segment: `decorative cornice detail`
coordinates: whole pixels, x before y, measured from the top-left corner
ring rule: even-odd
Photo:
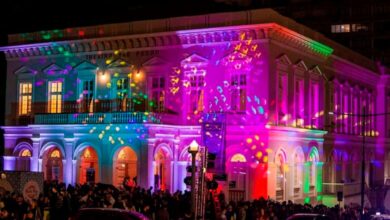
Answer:
[[[60,41],[49,43],[30,44],[13,46],[0,47],[0,51],[4,51],[6,55],[7,59],[15,59],[23,57],[46,56],[57,55],[70,56],[73,54],[81,53],[110,52],[118,50],[124,51],[134,49],[149,49],[173,46],[236,42],[243,40],[254,40],[269,39],[281,42],[288,45],[325,58],[332,54],[333,49],[327,46],[315,41],[275,23],[269,23],[267,24],[245,25],[227,27],[199,29],[171,32],[161,32],[152,34],[120,36],[79,40]]]

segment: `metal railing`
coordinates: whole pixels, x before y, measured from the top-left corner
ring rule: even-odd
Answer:
[[[108,124],[112,123],[114,124],[123,123],[159,123],[159,119],[155,117],[154,113],[138,112],[118,112],[112,113],[86,113],[54,114],[36,114],[35,117],[34,124]]]

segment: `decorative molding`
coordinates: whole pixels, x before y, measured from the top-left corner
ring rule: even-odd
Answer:
[[[107,68],[124,68],[133,66],[129,64],[126,60],[120,58],[118,59],[117,59],[111,62],[107,65]]]
[[[25,66],[22,66],[20,67],[13,73],[17,75],[22,74],[30,74],[34,75],[38,73],[38,71],[29,67]]]
[[[200,67],[198,66],[203,66],[207,65],[209,61],[208,59],[201,56],[195,53],[194,53],[184,59],[180,62],[182,67],[191,66],[195,66]]]
[[[73,69],[78,71],[89,70],[94,70],[98,68],[98,66],[91,63],[87,61],[82,61],[82,62],[76,65]]]
[[[54,63],[51,64],[43,69],[42,72],[49,74],[56,74],[63,73],[63,72],[65,69],[61,67]]]
[[[167,64],[167,62],[159,57],[153,57],[149,59],[142,64],[142,66],[148,67],[163,66]]]
[[[53,42],[0,47],[0,51],[4,51],[6,55],[7,59],[16,59],[24,57],[45,56],[68,56],[72,54],[105,52],[109,53],[120,49],[121,51],[147,49],[151,50],[166,47],[189,45],[224,43],[229,43],[249,40],[271,39],[315,55],[326,58],[332,54],[333,49],[325,45],[308,38],[283,26],[273,23],[267,23],[263,24],[243,25],[225,27],[197,29],[183,31],[169,32],[158,32],[151,34],[144,34],[130,35],[107,37],[78,40],[60,41]]]
[[[294,63],[294,67],[299,70],[306,71],[308,70],[307,66],[303,60],[299,60],[295,65]]]
[[[291,60],[289,58],[286,54],[282,54],[282,55],[276,58],[277,65],[278,64],[280,64],[287,65],[287,66],[292,64]]]

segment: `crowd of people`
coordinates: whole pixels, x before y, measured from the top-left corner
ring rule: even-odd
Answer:
[[[103,184],[66,185],[63,183],[53,182],[44,182],[44,191],[37,200],[25,201],[22,195],[15,192],[0,191],[0,219],[17,220],[67,220],[72,219],[80,208],[90,208],[94,207],[117,208],[135,211],[142,213],[152,220],[170,220],[191,219],[191,196],[189,191],[171,193],[167,191],[155,190],[152,187],[148,189],[144,189],[134,185],[130,186],[125,184],[119,189],[111,185]],[[350,220],[359,219],[359,209],[349,207],[341,208],[337,206],[330,208],[323,205],[312,206],[308,204],[303,205],[299,204],[295,204],[290,201],[281,203],[268,199],[261,198],[252,202],[246,201],[226,201],[225,196],[221,193],[215,196],[210,192],[206,204],[205,219],[238,220],[283,220],[295,213],[320,213],[328,215],[331,219]],[[366,212],[367,218],[371,212]]]

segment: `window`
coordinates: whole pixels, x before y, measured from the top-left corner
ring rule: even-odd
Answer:
[[[362,24],[351,24],[351,31],[354,32],[365,32],[369,30],[368,25]]]
[[[238,153],[234,155],[233,155],[230,161],[231,162],[247,162],[245,156],[242,154]]]
[[[20,157],[31,157],[31,151],[27,149],[25,149],[20,152]]]
[[[233,74],[231,78],[231,86],[233,87],[232,91],[231,100],[231,109],[234,111],[245,111],[246,109],[246,74]]]
[[[304,114],[304,81],[301,79],[297,79],[295,85],[295,98],[296,116],[296,126],[298,127],[302,127],[304,124],[303,118]]]
[[[340,24],[338,25],[331,25],[331,32],[334,33],[343,33],[350,32],[350,24]]]
[[[204,79],[204,75],[202,74],[190,74],[189,77],[190,84],[191,88],[190,101],[190,111],[194,112],[198,112],[203,111],[204,103],[203,104],[204,96],[204,88],[205,84]]]
[[[165,94],[165,77],[156,77],[152,78],[152,103],[150,103],[151,106],[153,111],[156,112],[164,112]]]
[[[320,116],[319,107],[319,98],[320,100],[319,93],[319,84],[317,83],[312,82],[311,87],[311,112],[312,116],[311,121],[311,127],[314,128],[318,128],[318,117]]]
[[[27,115],[31,113],[32,92],[32,83],[29,82],[19,83],[19,115]]]
[[[80,103],[81,111],[82,112],[93,112],[93,105],[94,87],[94,81],[92,80],[85,80],[83,81],[82,82],[82,89],[80,97],[81,99]]]
[[[62,82],[58,81],[51,81],[50,83],[49,81],[48,96],[48,113],[61,113],[62,109]]]
[[[283,124],[285,125],[287,121],[287,116],[288,96],[288,78],[286,74],[279,74],[279,86],[278,90],[279,114],[279,124]]]
[[[56,149],[55,151],[54,149],[50,155],[51,158],[60,158],[61,156],[60,151]]]
[[[129,103],[128,96],[130,92],[129,89],[129,79],[127,78],[119,78],[116,83],[116,98],[119,100],[118,105],[120,105],[120,109],[119,110],[124,112],[128,110],[129,104],[131,104],[131,99]]]

